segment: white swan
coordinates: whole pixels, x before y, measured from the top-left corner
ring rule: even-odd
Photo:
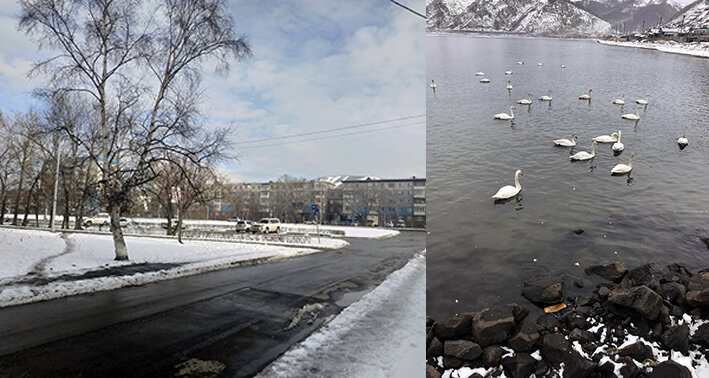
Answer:
[[[437,86],[434,81],[435,80],[431,80],[431,82],[430,86],[434,92],[435,92],[435,91],[437,87]]]
[[[546,95],[539,97],[539,100],[544,101],[552,101],[552,95],[551,97],[552,91],[553,90],[549,90],[548,93],[548,95]]]
[[[514,119],[514,115],[513,110],[517,109],[513,106],[511,106],[510,109],[510,114],[504,113],[499,113],[494,115],[495,120],[496,119],[505,120],[510,120]]]
[[[618,133],[613,133],[609,136],[610,135],[603,135],[593,138],[592,140],[597,142],[600,143],[612,143],[617,141]]]
[[[594,157],[595,157],[595,146],[599,143],[595,141],[592,141],[591,152],[591,153],[585,152],[587,151],[582,151],[570,156],[571,161],[572,160],[588,160]]]
[[[622,174],[630,172],[632,168],[633,157],[636,156],[637,152],[633,152],[630,158],[628,165],[622,164],[617,164],[616,166],[612,168],[611,173],[614,174]]]
[[[539,62],[538,64],[537,62],[537,66],[543,66],[543,63]]]
[[[683,146],[689,145],[688,144],[688,139],[686,138],[684,133],[683,132],[681,139],[680,137],[677,141],[678,145]]]
[[[483,76],[486,74],[483,72],[476,72],[475,75],[478,76]]]
[[[505,75],[511,75],[512,73],[512,71],[508,71],[510,70],[506,71],[505,70]]]
[[[634,120],[638,120],[640,119],[639,114],[639,110],[643,107],[639,105],[636,108],[636,114],[629,113],[627,114],[623,114],[622,117],[624,119]]]
[[[617,142],[615,142],[612,146],[612,150],[615,152],[619,152],[624,150],[624,146],[622,142],[621,144],[621,131],[619,130],[617,134],[618,136]]]
[[[528,97],[525,99],[521,99],[517,101],[518,104],[529,105],[531,105],[532,104],[531,99],[532,94],[530,93],[528,93]]]
[[[515,64],[519,65],[523,65],[525,63],[523,61],[519,61]]]
[[[566,65],[562,64],[561,67],[562,68],[566,68]]]
[[[647,93],[645,99],[637,99],[636,102],[637,104],[646,105],[648,104],[648,99],[650,95],[648,94]]]
[[[591,95],[592,91],[593,90],[589,89],[588,94],[584,94],[578,97],[579,99],[584,100],[589,100],[591,99]]]
[[[577,139],[577,134],[573,132],[570,139],[560,139],[554,140],[554,144],[558,146],[569,147],[575,146],[576,144],[575,139]]]
[[[615,99],[613,102],[613,104],[620,105],[625,105],[624,96],[624,94],[622,94],[620,99]]]
[[[516,196],[521,190],[521,186],[519,182],[519,176],[523,176],[522,170],[517,170],[515,173],[515,186],[508,185],[503,187],[498,190],[496,194],[491,197],[496,200],[507,199]]]
[[[485,78],[484,78],[479,81],[482,83],[489,83],[490,81],[489,79]]]
[[[511,82],[512,81],[508,80],[508,83],[506,87],[508,91],[509,90],[513,89],[513,85],[512,87]]]

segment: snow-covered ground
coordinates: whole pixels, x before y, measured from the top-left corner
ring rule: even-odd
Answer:
[[[47,231],[0,228],[0,307],[20,304],[84,293],[106,290],[169,279],[221,269],[249,261],[260,260],[269,261],[312,253],[320,251],[311,248],[225,242],[187,241],[180,245],[176,240],[144,237],[125,237],[130,261],[124,262],[114,261],[113,243],[110,235],[72,233],[52,233]],[[87,271],[143,263],[181,264],[174,267],[151,272],[120,276],[113,276],[76,280],[58,280],[43,284],[34,284],[27,278],[36,277],[52,279],[62,275],[79,275]],[[348,243],[336,239],[320,238],[334,241],[342,246]]]
[[[661,43],[657,42],[635,41],[622,42],[620,41],[614,41],[598,40],[599,43],[609,45],[627,47],[643,48],[672,53],[682,54],[695,56],[709,58],[709,42],[678,43],[673,41],[668,41]]]
[[[260,373],[259,377],[293,377],[316,376],[363,377],[420,377],[424,375],[425,347],[425,337],[423,327],[425,320],[425,252],[416,256],[401,269],[393,273],[379,286],[345,309],[325,326],[311,335],[302,342],[295,345]]]
[[[326,225],[320,225],[320,232],[329,231],[344,232],[344,237],[361,238],[371,238],[375,239],[392,237],[399,234],[399,231],[395,230],[381,228],[361,227],[336,226]],[[316,225],[292,224],[283,224],[288,230],[292,230],[300,232],[305,232],[316,233]]]

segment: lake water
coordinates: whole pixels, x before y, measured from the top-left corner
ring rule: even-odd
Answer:
[[[428,87],[427,104],[427,226],[430,233],[427,242],[427,313],[433,317],[478,310],[490,304],[527,301],[520,296],[522,280],[531,276],[550,272],[583,278],[583,267],[620,259],[630,268],[645,263],[665,264],[677,261],[691,267],[709,267],[709,250],[702,238],[709,237],[709,60],[640,49],[599,45],[596,41],[522,38],[486,38],[477,35],[428,35],[427,39],[428,84],[432,78],[438,83],[435,95]],[[615,157],[609,144],[598,145],[593,161],[569,162],[571,152],[590,151],[591,137],[610,134],[621,129],[625,152]],[[523,169],[522,191],[517,199],[496,205],[490,197],[503,185],[513,185],[515,169]],[[621,119],[621,113],[635,113],[635,100],[647,94],[651,94],[648,107],[640,111],[640,122]],[[627,164],[632,151],[637,151],[630,176],[611,176],[610,170],[617,163]],[[554,147],[553,139],[568,138],[573,131],[579,135],[575,149]],[[517,105],[514,122],[493,120],[494,113],[509,112],[510,105]],[[514,104],[530,92],[534,95],[532,107]],[[680,151],[676,142],[684,131],[690,146]],[[492,83],[482,84],[474,73],[483,71]],[[551,104],[536,99],[553,89]],[[577,99],[593,88],[591,103]],[[611,103],[625,93],[624,109]],[[514,87],[510,95],[505,87],[509,79]]]

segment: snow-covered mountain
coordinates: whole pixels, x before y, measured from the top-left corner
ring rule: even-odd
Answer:
[[[457,30],[514,32],[538,35],[563,36],[593,36],[611,33],[611,25],[586,11],[565,0],[427,0],[427,30]]]
[[[686,7],[673,17],[669,23],[664,26],[669,27],[678,27],[682,26],[686,28],[697,28],[709,26],[709,0],[697,0]]]
[[[608,22],[616,27],[621,28],[625,25],[626,30],[630,31],[642,28],[643,22],[647,28],[657,24],[661,21],[665,22],[669,20],[683,7],[678,3],[671,0],[571,0],[574,4]]]

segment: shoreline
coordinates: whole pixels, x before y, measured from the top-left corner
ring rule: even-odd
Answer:
[[[548,376],[565,377],[648,377],[661,376],[688,377],[709,375],[709,268],[694,273],[682,265],[671,264],[662,269],[654,269],[649,263],[629,270],[621,261],[588,267],[584,279],[572,281],[575,289],[566,290],[564,276],[538,276],[524,281],[522,295],[530,302],[491,306],[478,312],[456,314],[444,319],[427,319],[427,378],[476,378],[504,375],[510,377]]]
[[[596,41],[600,44],[611,46],[626,47],[646,49],[669,53],[705,58],[709,58],[709,42],[677,43],[667,43],[637,42],[629,42],[611,41],[596,39]],[[687,46],[702,46],[703,48],[694,49],[692,48],[687,48]]]

